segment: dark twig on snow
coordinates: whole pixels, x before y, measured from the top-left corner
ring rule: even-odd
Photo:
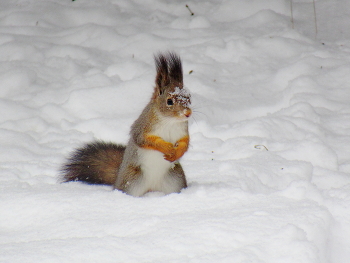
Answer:
[[[256,145],[253,147],[260,150],[263,149],[267,151],[268,151],[268,148],[264,145]]]
[[[186,5],[187,10],[188,9],[191,14],[192,17],[194,14],[191,10],[187,4]]]

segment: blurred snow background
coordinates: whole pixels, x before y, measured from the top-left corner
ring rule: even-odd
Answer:
[[[203,1],[137,0],[13,0],[0,3],[0,262],[194,262],[341,263],[349,262],[350,252],[350,33],[350,2],[346,0],[315,0],[317,31],[312,0],[278,0],[207,0]],[[190,123],[191,147],[182,161],[190,186],[179,194],[164,195],[153,192],[144,198],[135,198],[103,186],[91,186],[78,183],[59,184],[58,170],[72,149],[95,139],[126,143],[131,125],[151,97],[155,74],[153,53],[172,50],[182,56],[185,86],[192,92],[194,115]],[[293,25],[291,21],[291,6],[293,13]]]

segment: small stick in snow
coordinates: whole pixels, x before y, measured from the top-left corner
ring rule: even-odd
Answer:
[[[187,10],[188,9],[191,14],[192,17],[194,14],[191,10],[187,4],[186,5]]]
[[[262,149],[266,149],[264,150],[268,151],[268,148],[264,145],[255,145],[254,148],[261,150]]]

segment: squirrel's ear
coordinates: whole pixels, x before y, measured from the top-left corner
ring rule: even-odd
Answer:
[[[172,86],[182,88],[183,86],[183,79],[182,66],[180,57],[173,53],[169,52],[169,53],[165,55],[160,53],[154,57],[157,71],[155,82],[156,84],[156,88],[159,89],[159,93],[160,95],[164,92],[167,87]]]
[[[180,88],[184,87],[183,86],[183,78],[182,65],[180,57],[174,53],[169,52],[167,60],[168,62],[169,73],[169,77],[172,83]]]
[[[158,54],[158,55],[154,57],[157,71],[156,76],[155,82],[156,86],[156,90],[157,88],[160,96],[164,91],[164,88],[170,84],[167,59],[163,54]]]

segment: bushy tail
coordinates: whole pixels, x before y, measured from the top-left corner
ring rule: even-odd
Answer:
[[[100,142],[93,142],[95,143],[90,143],[81,148],[77,149],[71,156],[61,170],[64,182],[73,181],[80,181],[92,184],[101,184],[112,185],[115,183],[118,171],[124,156],[125,146],[110,143]]]

